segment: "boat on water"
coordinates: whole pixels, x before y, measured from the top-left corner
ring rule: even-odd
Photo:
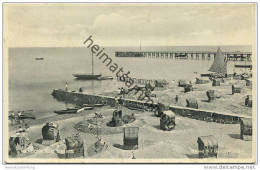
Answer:
[[[73,74],[73,75],[76,79],[83,80],[99,80],[97,79],[103,75],[100,74],[94,74],[94,65],[93,52],[92,54],[92,72],[89,74]]]
[[[36,57],[35,60],[44,60],[44,58],[40,57]]]
[[[73,74],[74,77],[81,80],[100,80],[97,78],[101,77],[101,74]]]
[[[238,68],[247,68],[251,70],[252,70],[252,64],[235,64],[235,66],[233,67]]]
[[[203,73],[199,75],[202,77],[210,77],[211,74],[209,73]]]
[[[216,55],[216,56],[213,63],[210,68],[209,71],[214,73],[226,75],[227,73],[227,61],[225,57],[220,48],[218,48]]]
[[[188,55],[186,54],[179,54],[174,57],[177,59],[183,59],[187,60],[188,59]]]
[[[218,48],[216,55],[216,56],[213,63],[209,69],[207,73],[200,74],[202,78],[203,77],[209,77],[222,78],[226,76],[227,76],[227,61],[225,57],[220,48]]]

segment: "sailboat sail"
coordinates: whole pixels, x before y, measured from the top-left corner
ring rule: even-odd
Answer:
[[[210,68],[209,71],[218,73],[223,74],[227,74],[227,63],[225,57],[220,48],[218,48],[216,56],[213,63]]]

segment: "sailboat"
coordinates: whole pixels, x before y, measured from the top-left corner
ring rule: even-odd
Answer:
[[[76,79],[85,80],[98,80],[99,77],[101,77],[101,74],[94,74],[94,67],[93,52],[92,54],[92,73],[90,74],[73,74],[73,75]]]
[[[227,73],[227,62],[225,57],[220,48],[218,48],[216,55],[216,56],[213,63],[210,68],[209,71],[212,72],[225,76]]]

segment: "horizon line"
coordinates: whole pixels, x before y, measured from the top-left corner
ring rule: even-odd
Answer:
[[[252,48],[252,45],[246,44],[244,45],[166,45],[168,46],[162,45],[154,45],[148,46],[150,45],[144,46],[141,47],[202,47],[200,46],[209,47],[216,47],[214,46],[218,47],[233,46],[251,46]],[[25,47],[19,46],[12,46],[6,48],[85,48],[86,46],[82,45],[84,46],[23,46]],[[140,46],[125,46],[120,45],[118,46],[101,46],[104,47],[135,47],[140,48]]]

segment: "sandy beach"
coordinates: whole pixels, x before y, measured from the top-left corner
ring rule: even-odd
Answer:
[[[153,112],[130,110],[123,107],[123,114],[128,114],[135,113],[136,119],[135,121],[122,127],[109,127],[105,125],[112,119],[112,113],[114,108],[106,106],[101,108],[96,108],[92,110],[85,111],[75,114],[60,115],[34,120],[27,122],[30,126],[27,132],[29,138],[37,148],[34,153],[27,155],[26,158],[55,158],[64,158],[65,146],[64,138],[76,133],[80,133],[84,140],[85,155],[84,159],[103,158],[111,158],[132,159],[132,151],[123,149],[123,127],[128,126],[135,126],[139,127],[139,148],[133,151],[136,158],[184,158],[191,159],[198,158],[198,149],[197,138],[200,136],[214,135],[218,140],[219,149],[218,154],[218,158],[250,158],[252,154],[252,141],[245,141],[240,139],[240,124],[222,124],[191,119],[186,117],[176,116],[176,128],[171,131],[164,131],[160,129],[160,118],[154,116]],[[219,86],[212,87],[211,82],[207,84],[196,84],[192,81],[195,90],[184,94],[183,88],[177,86],[178,81],[171,82],[167,88],[155,90],[160,102],[172,105],[186,106],[186,98],[192,97],[198,100],[199,108],[223,112],[248,115],[251,116],[252,109],[244,106],[244,98],[252,90],[245,85],[245,81],[241,80],[227,80]],[[75,125],[80,122],[84,123],[84,121],[94,117],[95,112],[102,113],[103,116],[101,132],[101,137],[108,145],[107,149],[100,153],[95,153],[90,149],[97,140],[95,134],[85,133],[76,129]],[[41,133],[41,129],[46,122],[53,122],[58,123],[61,137],[61,141],[50,146],[46,146],[42,145],[37,142],[42,138]],[[206,101],[207,97],[205,91],[213,88],[217,94],[221,97],[210,103]],[[242,87],[242,93],[231,95],[231,85],[235,83]],[[17,126],[9,126],[11,131],[10,135],[14,133]],[[175,95],[179,95],[179,100],[176,104],[174,100]],[[105,133],[105,131],[116,131],[116,133]],[[110,93],[115,94],[116,92]]]
[[[252,147],[251,141],[244,141],[240,139],[240,128],[239,124],[221,124],[210,122],[212,123],[187,118],[178,116],[176,118],[176,123],[177,125],[175,130],[168,132],[160,130],[159,125],[159,118],[155,117],[152,112],[136,112],[136,116],[137,120],[126,126],[133,126],[140,125],[139,138],[139,148],[134,151],[136,158],[190,158],[188,159],[198,158],[197,139],[200,136],[213,135],[218,138],[219,150],[218,158],[250,158]],[[27,132],[30,139],[40,149],[25,158],[31,158],[64,158],[65,146],[64,140],[50,146],[44,146],[36,142],[37,140],[42,138],[41,133],[42,125],[33,125]],[[123,133],[117,133],[119,134],[103,135],[100,137],[109,145],[108,149],[98,154],[90,154],[87,149],[85,155],[85,159],[98,158],[118,158],[131,159],[132,151],[121,149],[119,147],[123,145]],[[75,124],[89,117],[93,117],[93,112],[86,111],[84,116],[75,117],[60,121],[53,121],[58,124],[60,128],[61,139],[72,135],[79,132],[84,139],[85,143],[83,147],[87,148],[91,147],[97,140],[95,135],[78,131],[74,128]],[[112,118],[112,111],[108,112],[104,115],[107,117]],[[129,109],[128,112],[132,112]]]

